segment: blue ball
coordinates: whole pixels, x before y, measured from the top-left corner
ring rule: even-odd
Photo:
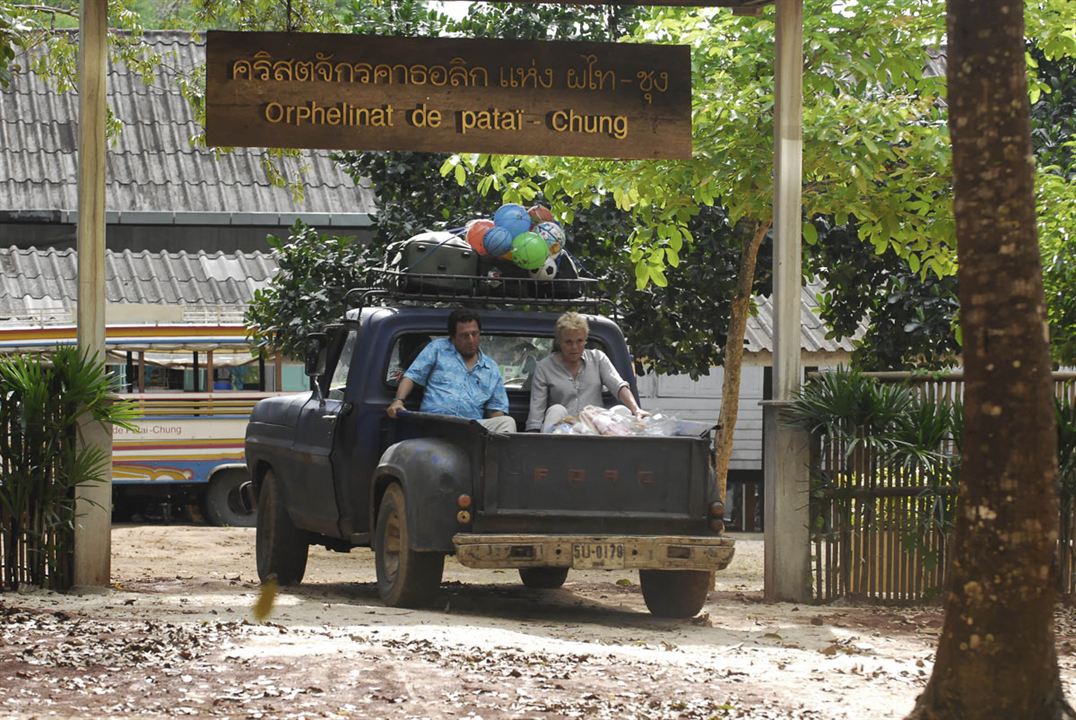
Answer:
[[[496,225],[487,231],[483,238],[482,242],[487,254],[493,257],[500,257],[512,250],[513,244],[513,236],[508,228]]]
[[[516,204],[505,204],[500,207],[494,215],[494,222],[496,226],[506,228],[511,234],[512,238],[522,233],[530,230],[531,224],[531,219],[527,211],[523,206]]]

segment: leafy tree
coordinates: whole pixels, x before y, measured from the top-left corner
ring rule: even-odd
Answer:
[[[278,350],[290,357],[303,357],[302,339],[309,333],[320,330],[327,319],[340,319],[347,309],[344,300],[348,289],[364,285],[366,268],[372,263],[367,247],[352,237],[324,236],[297,220],[286,243],[271,234],[268,239],[280,268],[272,283],[265,288],[256,291],[244,317],[253,343]]]
[[[834,227],[828,219],[815,219],[819,240],[808,255],[809,268],[826,281],[819,314],[836,337],[849,337],[863,318],[868,327],[854,354],[854,364],[865,369],[932,368],[959,363],[957,277],[942,277],[915,271],[888,249],[878,255],[856,239],[854,225]],[[1049,60],[1035,44],[1030,45],[1029,67],[1032,87],[1032,141],[1038,168],[1037,190],[1051,347],[1055,362],[1064,365],[1076,364],[1076,301],[1070,291],[1076,279],[1072,258],[1076,256],[1076,241],[1069,230],[1074,213],[1072,181],[1076,173],[1071,146],[1076,126],[1076,61],[1068,56]]]
[[[1048,347],[1042,328],[1045,317],[1035,213],[1029,115],[1024,58],[1022,6],[1002,0],[950,0],[948,15],[948,95],[953,156],[954,204],[958,243],[965,382],[963,454],[951,576],[946,597],[946,616],[931,677],[910,718],[917,719],[1058,718],[1074,716],[1062,693],[1053,632],[1053,613],[1057,589],[1058,481],[1057,444]]]
[[[836,337],[851,337],[865,320],[867,327],[853,354],[853,366],[866,370],[883,370],[907,368],[937,368],[958,364],[960,348],[955,325],[958,309],[956,277],[912,272],[907,261],[888,248],[879,254],[857,236],[855,224],[835,227],[825,218],[815,218],[814,223],[820,238],[807,255],[806,263],[810,273],[822,280],[824,288],[819,297],[819,315],[830,329],[829,334]]]
[[[1073,231],[1076,215],[1076,155],[1074,151],[1076,132],[1076,59],[1069,57],[1050,60],[1036,47],[1032,54],[1040,87],[1046,90],[1032,107],[1032,138],[1040,170],[1037,187],[1047,309],[1051,338],[1051,351],[1055,362],[1064,365],[1076,365],[1076,276],[1076,235]]]
[[[60,92],[72,91],[77,86],[78,38],[75,32],[56,32],[78,27],[79,3],[69,0],[52,3],[18,2],[0,0],[0,86],[7,87],[15,74],[31,71],[48,81]],[[132,0],[109,0],[109,30],[122,31],[109,33],[109,50],[113,60],[122,60],[133,71],[147,78],[161,60],[142,40],[144,28],[140,14],[134,11]],[[111,129],[118,129],[117,121],[111,120]]]

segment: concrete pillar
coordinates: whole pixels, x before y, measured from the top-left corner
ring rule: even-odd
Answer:
[[[779,421],[779,408],[793,397],[801,382],[801,310],[800,306],[802,211],[802,72],[803,0],[776,0],[774,211],[773,298],[774,316],[773,384],[774,402],[765,404],[764,416],[765,454],[764,460],[765,564],[764,594],[768,601],[806,602],[810,597],[810,573],[808,537],[807,446],[801,432]]]
[[[809,434],[798,427],[784,423],[780,413],[790,403],[779,401],[763,401],[763,410],[765,487],[764,500],[764,597],[767,602],[808,602],[811,598],[809,519]]]
[[[105,358],[105,186],[106,146],[105,123],[107,63],[107,0],[82,0],[80,15],[79,56],[79,95],[78,212],[77,229],[78,275],[77,338],[79,351],[99,359]],[[83,486],[77,490],[74,559],[74,583],[80,586],[107,586],[110,580],[111,468],[109,463],[105,482]],[[88,419],[80,425],[79,436],[83,447],[99,447],[111,459],[112,447],[111,428]]]

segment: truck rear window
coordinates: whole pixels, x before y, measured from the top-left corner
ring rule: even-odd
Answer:
[[[553,337],[483,334],[481,340],[481,350],[496,362],[500,368],[507,390],[529,390],[531,377],[537,362],[551,354],[554,348]],[[385,382],[391,388],[395,388],[403,374],[427,343],[435,337],[444,336],[417,333],[399,335],[394,343],[385,375]],[[600,342],[591,337],[588,341],[588,347],[604,348]]]

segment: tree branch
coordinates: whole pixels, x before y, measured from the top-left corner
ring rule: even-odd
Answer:
[[[79,11],[70,9],[43,5],[25,5],[17,4],[12,7],[18,10],[29,12],[45,13],[54,15],[63,15],[74,18],[79,18]]]

